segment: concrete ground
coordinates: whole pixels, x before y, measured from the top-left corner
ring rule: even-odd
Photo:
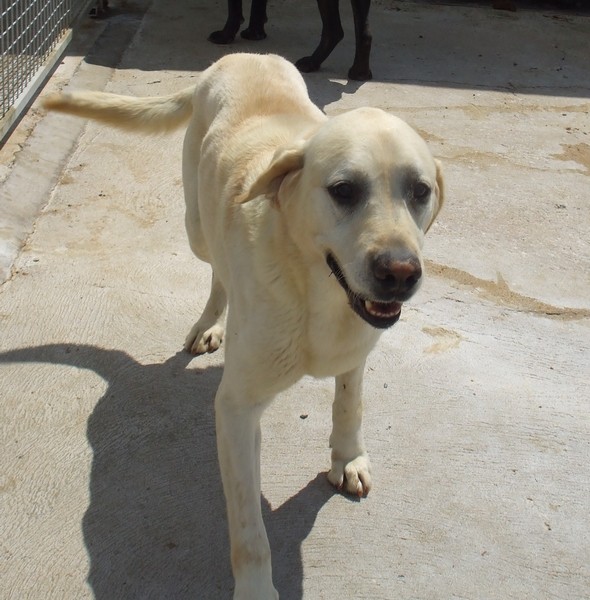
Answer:
[[[363,84],[344,80],[353,55],[350,9],[342,2],[347,37],[317,74],[306,76],[313,99],[330,115],[365,104],[381,107],[406,119],[425,136],[446,169],[447,204],[427,240],[429,278],[398,324],[384,334],[367,364],[365,433],[374,468],[374,491],[360,502],[334,493],[326,481],[332,381],[304,380],[277,399],[263,421],[263,509],[273,552],[275,582],[282,599],[487,600],[578,600],[590,598],[590,119],[589,20],[587,16],[421,3],[373,2],[373,82]],[[194,359],[181,351],[182,340],[207,300],[209,269],[191,256],[184,236],[180,165],[182,133],[149,139],[58,115],[43,116],[36,104],[1,153],[0,253],[6,281],[0,286],[0,532],[0,597],[12,599],[230,599],[232,587],[224,505],[216,459],[213,398],[223,368],[223,351]],[[230,51],[273,51],[295,60],[312,47],[320,27],[313,0],[276,0],[270,4],[267,41],[215,48],[205,35],[224,21],[225,3],[200,0],[113,0],[113,17],[83,24],[70,53],[47,86],[103,89],[136,95],[156,95],[184,88],[211,61]]]

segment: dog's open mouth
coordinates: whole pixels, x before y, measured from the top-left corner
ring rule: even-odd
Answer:
[[[351,290],[340,267],[332,255],[328,254],[326,258],[326,262],[347,295],[350,306],[361,318],[371,325],[376,328],[384,329],[392,326],[397,322],[401,314],[402,303],[397,301],[385,302],[374,301],[363,298]]]

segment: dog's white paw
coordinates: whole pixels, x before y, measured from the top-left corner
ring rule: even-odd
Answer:
[[[339,490],[343,490],[349,493],[360,497],[365,496],[369,493],[372,485],[370,461],[367,455],[363,454],[353,459],[345,460],[332,459],[332,467],[328,474],[328,480]]]
[[[192,328],[185,341],[184,349],[192,354],[197,355],[207,353],[211,353],[217,350],[220,346],[223,340],[224,334],[224,327],[217,324],[203,331],[198,321]]]

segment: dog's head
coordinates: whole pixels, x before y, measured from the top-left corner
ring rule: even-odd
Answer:
[[[289,233],[303,254],[325,260],[327,274],[332,272],[343,289],[353,310],[368,323],[377,328],[388,328],[398,320],[402,304],[414,294],[420,285],[423,268],[421,252],[424,234],[428,231],[443,203],[443,179],[440,165],[432,156],[423,139],[403,121],[378,109],[364,108],[351,111],[328,120],[306,139],[278,151],[268,168],[238,201],[243,202],[264,194],[284,213]]]

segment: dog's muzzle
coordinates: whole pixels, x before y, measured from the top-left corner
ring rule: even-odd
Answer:
[[[326,258],[327,264],[346,293],[350,305],[356,314],[373,327],[383,329],[390,327],[396,323],[400,318],[402,305],[402,300],[395,297],[390,301],[383,301],[372,299],[364,298],[357,293],[351,290],[341,268],[332,254],[328,254]]]

